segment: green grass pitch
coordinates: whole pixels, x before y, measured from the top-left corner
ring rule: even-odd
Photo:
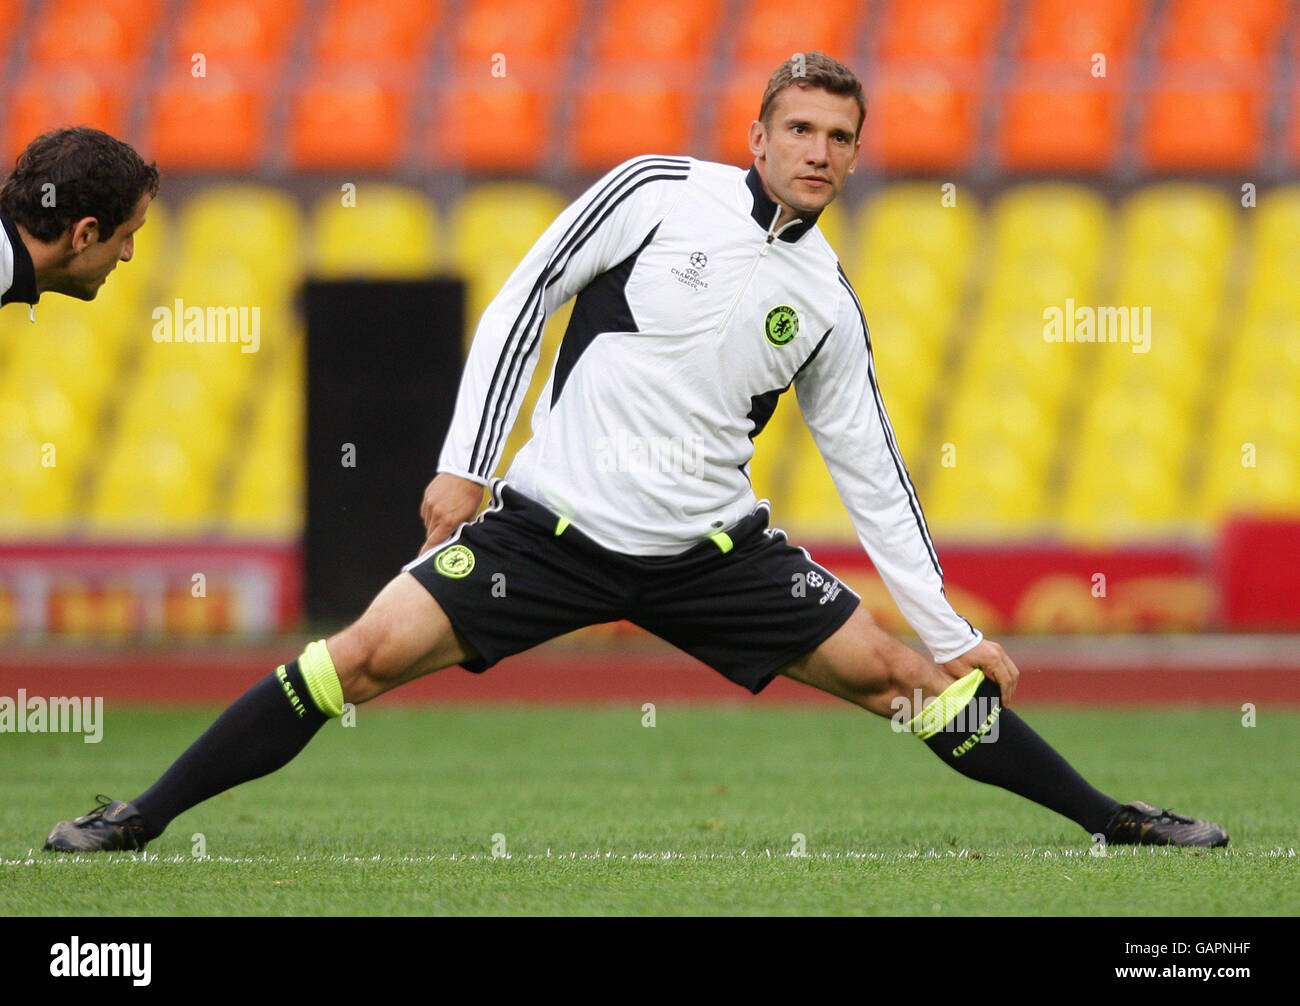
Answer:
[[[108,708],[102,743],[86,745],[78,735],[0,735],[6,797],[0,805],[0,914],[124,915],[489,914],[1280,915],[1300,912],[1297,824],[1300,820],[1300,712],[1260,709],[1256,727],[1243,727],[1238,710],[1028,710],[1025,717],[1099,787],[1122,799],[1143,799],[1224,822],[1233,838],[1229,850],[1110,849],[1105,857],[1090,855],[1088,836],[1064,819],[1002,791],[961,779],[915,740],[852,708],[659,705],[654,727],[644,727],[641,707],[362,707],[352,728],[332,722],[291,766],[189,811],[141,855],[57,857],[39,850],[52,823],[88,810],[97,791],[124,798],[138,794],[210,721],[215,711]]]

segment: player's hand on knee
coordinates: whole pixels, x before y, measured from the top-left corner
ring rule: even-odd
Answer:
[[[1017,687],[1020,673],[1017,667],[1001,646],[995,642],[985,639],[965,654],[943,665],[949,672],[957,677],[962,677],[976,669],[980,669],[999,686],[1003,702],[1008,705]]]
[[[419,553],[422,554],[449,538],[462,524],[470,520],[477,511],[482,501],[484,487],[480,484],[453,474],[444,472],[437,475],[426,488],[421,505],[420,514],[426,530],[426,540]]]

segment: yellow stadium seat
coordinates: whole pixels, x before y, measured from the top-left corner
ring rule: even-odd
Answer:
[[[755,492],[759,498],[769,498],[774,504],[783,506],[788,487],[792,481],[799,449],[800,428],[804,421],[792,388],[780,397],[775,410],[764,428],[754,440],[754,455],[750,463],[750,479]]]
[[[1145,187],[1127,200],[1120,212],[1123,248],[1122,253],[1126,258],[1141,259],[1153,257],[1160,260],[1171,254],[1173,249],[1180,248],[1192,253],[1189,260],[1171,259],[1181,264],[1187,263],[1214,274],[1221,274],[1235,249],[1238,209],[1228,196],[1207,186],[1182,182],[1170,182]]]
[[[794,453],[786,484],[773,489],[774,524],[787,530],[795,540],[818,541],[850,541],[856,538],[852,523],[807,425],[793,429],[789,447]]]
[[[76,427],[69,422],[70,409],[44,394],[33,395],[29,390],[0,387],[0,476],[6,488],[0,495],[0,535],[17,538],[49,536],[64,531],[74,510],[75,491],[85,455],[84,437],[79,445],[68,438],[76,436]]]
[[[954,451],[948,455],[954,464],[933,466],[929,480],[920,494],[930,526],[948,538],[972,538],[1005,537],[1009,525],[1021,533],[1031,532],[1043,520],[1045,485],[1041,467],[1027,460],[1024,455],[1004,439],[982,432],[954,443]]]
[[[1271,423],[1257,425],[1237,421],[1223,424],[1212,440],[1204,462],[1199,512],[1204,520],[1218,522],[1234,514],[1273,515],[1293,515],[1300,510],[1300,449],[1294,429],[1280,430]],[[1225,399],[1224,408],[1236,403]]]
[[[308,265],[314,275],[324,278],[415,278],[428,276],[442,266],[440,254],[441,238],[438,214],[432,202],[417,190],[379,182],[361,182],[355,189],[355,205],[348,205],[349,193],[331,193],[317,202],[312,217],[312,252]]]
[[[856,227],[857,237],[856,269],[850,275],[859,275],[868,268],[888,269],[895,254],[904,249],[926,256],[946,276],[950,287],[956,287],[962,282],[971,263],[980,216],[978,205],[972,198],[959,194],[954,205],[943,206],[943,194],[938,183],[906,182],[886,186],[859,211]]]
[[[295,200],[282,190],[248,184],[210,186],[186,202],[178,223],[181,261],[190,267],[232,260],[243,263],[252,269],[267,286],[278,291],[290,288],[301,278],[305,233],[305,219]]]
[[[851,269],[855,264],[857,249],[850,236],[850,224],[847,211],[840,202],[835,202],[823,210],[818,219],[817,224],[832,249],[835,253],[847,275],[853,275]]]
[[[93,533],[114,536],[120,535],[156,539],[178,534],[190,535],[208,532],[216,522],[212,512],[214,485],[211,463],[198,457],[195,438],[183,439],[167,429],[155,427],[138,431],[138,437],[127,432],[116,442],[100,475],[90,515],[90,529]]]
[[[455,266],[467,281],[467,340],[471,338],[479,317],[536,240],[564,209],[565,201],[551,188],[529,182],[501,182],[478,185],[461,198],[452,212],[450,224]]]
[[[1103,256],[1108,235],[1110,215],[1105,200],[1092,188],[1061,183],[1037,183],[1017,186],[999,197],[990,208],[990,233],[995,257],[1029,263],[1037,259],[1059,262],[1086,280],[1094,275]]]
[[[553,189],[536,183],[512,181],[479,184],[468,191],[456,204],[450,218],[451,238],[457,267],[468,272],[482,262],[503,255],[519,261],[530,249],[535,241],[565,208],[565,200]]]
[[[83,318],[63,316],[60,321],[50,322],[43,317],[38,325],[12,343],[8,364],[2,374],[11,376],[18,386],[51,381],[65,393],[78,411],[89,416],[92,423],[104,391],[115,378],[118,364],[116,342],[106,338]]]
[[[874,336],[887,337],[890,333],[888,322],[901,316],[906,319],[911,336],[922,338],[937,355],[937,349],[946,339],[956,315],[961,291],[952,286],[947,275],[930,260],[906,248],[886,268],[872,267],[859,271],[851,281],[861,302],[868,326]]]
[[[239,453],[229,506],[223,511],[229,531],[240,536],[264,538],[294,538],[302,534],[304,519],[303,431],[305,400],[302,353],[285,352],[277,361],[263,393],[258,396],[257,415],[252,425],[246,448]]]

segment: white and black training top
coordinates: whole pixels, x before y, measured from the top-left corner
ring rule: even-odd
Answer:
[[[38,299],[34,266],[30,255],[22,241],[15,224],[6,216],[0,213],[0,306],[18,302],[34,305]]]
[[[460,384],[455,412],[437,469],[489,485],[538,359],[544,323],[568,298],[577,297],[553,370],[532,415],[532,437],[514,459],[504,479],[610,550],[637,555],[676,555],[753,511],[757,501],[748,475],[754,439],[771,417],[779,395],[793,384],[801,409],[866,550],[903,614],[939,663],[951,660],[978,644],[982,635],[952,609],[943,592],[942,570],[878,391],[863,310],[815,220],[797,219],[773,231],[780,208],[765,192],[756,172],[686,157],[645,155],[620,164],[559,215],[521,262],[480,319]]]

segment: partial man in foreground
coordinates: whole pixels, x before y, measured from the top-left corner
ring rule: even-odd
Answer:
[[[480,321],[462,377],[453,422],[421,510],[427,537],[420,555],[381,591],[358,621],[269,674],[228,709],[149,789],[130,801],[106,799],[88,815],[55,825],[44,846],[55,851],[141,850],[187,808],[290,762],[331,717],[416,678],[456,663],[480,673],[500,659],[586,625],[627,619],[681,648],[754,694],[782,674],[900,723],[958,773],[1037,801],[1111,844],[1226,845],[1225,829],[1141,803],[1124,804],[1095,789],[1008,707],[1020,674],[1009,656],[953,610],[944,594],[941,567],[880,397],[863,310],[816,222],[856,168],[866,102],[853,71],[819,52],[784,62],[769,82],[748,137],[754,160],[749,170],[677,156],[636,157],[610,172],[555,220],[516,269]],[[875,625],[855,593],[773,527],[748,478],[755,439],[791,386],[872,562],[931,655],[928,660]],[[532,419],[532,435],[502,479],[492,479],[538,358],[545,319],[574,296],[573,315]],[[492,505],[474,520],[486,485],[492,489]],[[655,446],[678,454],[650,464]]]
[[[87,301],[93,300],[113,269],[134,256],[134,234],[144,225],[148,206],[159,190],[159,172],[154,164],[146,164],[131,146],[95,128],[73,127],[42,134],[24,149],[0,190],[0,306],[18,302],[34,306],[45,292],[57,293]]]

